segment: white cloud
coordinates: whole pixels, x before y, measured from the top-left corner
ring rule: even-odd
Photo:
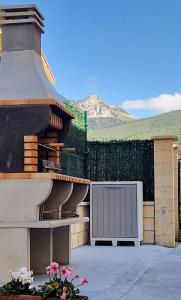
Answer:
[[[131,109],[138,110],[154,110],[159,113],[168,112],[168,111],[181,109],[181,94],[177,93],[173,94],[161,94],[155,97],[147,99],[127,100],[123,102],[122,107],[127,110],[133,110]]]

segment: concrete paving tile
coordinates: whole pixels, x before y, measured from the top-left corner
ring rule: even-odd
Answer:
[[[89,284],[82,287],[81,290],[81,294],[88,295],[91,300],[120,300],[118,299],[130,300],[181,300],[181,245],[179,244],[176,249],[172,249],[156,246],[124,247],[95,246],[97,247],[86,246],[80,247],[72,250],[72,265],[80,275],[87,276],[89,280]],[[45,277],[45,276],[36,277],[36,284],[44,281]]]

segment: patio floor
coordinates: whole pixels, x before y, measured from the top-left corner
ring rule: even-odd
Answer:
[[[85,246],[72,250],[72,265],[80,275],[84,275],[88,277],[90,283],[81,288],[81,294],[88,295],[91,300],[115,300],[119,299],[132,300],[177,300],[181,300],[181,244],[174,249],[170,249],[157,246],[151,246],[145,245],[140,247],[128,246],[120,246],[116,247],[108,246],[95,246],[97,247]]]

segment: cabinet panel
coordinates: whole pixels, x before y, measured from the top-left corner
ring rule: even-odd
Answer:
[[[137,188],[137,184],[92,184],[92,238],[134,238],[138,237],[138,221]]]

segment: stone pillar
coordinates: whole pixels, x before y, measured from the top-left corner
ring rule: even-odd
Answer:
[[[173,141],[177,139],[172,136],[164,136],[160,137],[154,137],[154,179],[155,201],[155,240],[156,244],[163,246],[170,247],[175,247],[175,230],[176,232],[175,223],[175,215],[174,182],[174,158]]]
[[[180,240],[179,233],[179,202],[178,185],[178,149],[175,145],[173,152],[174,150],[174,193],[175,209],[175,229],[176,241],[178,242]]]

